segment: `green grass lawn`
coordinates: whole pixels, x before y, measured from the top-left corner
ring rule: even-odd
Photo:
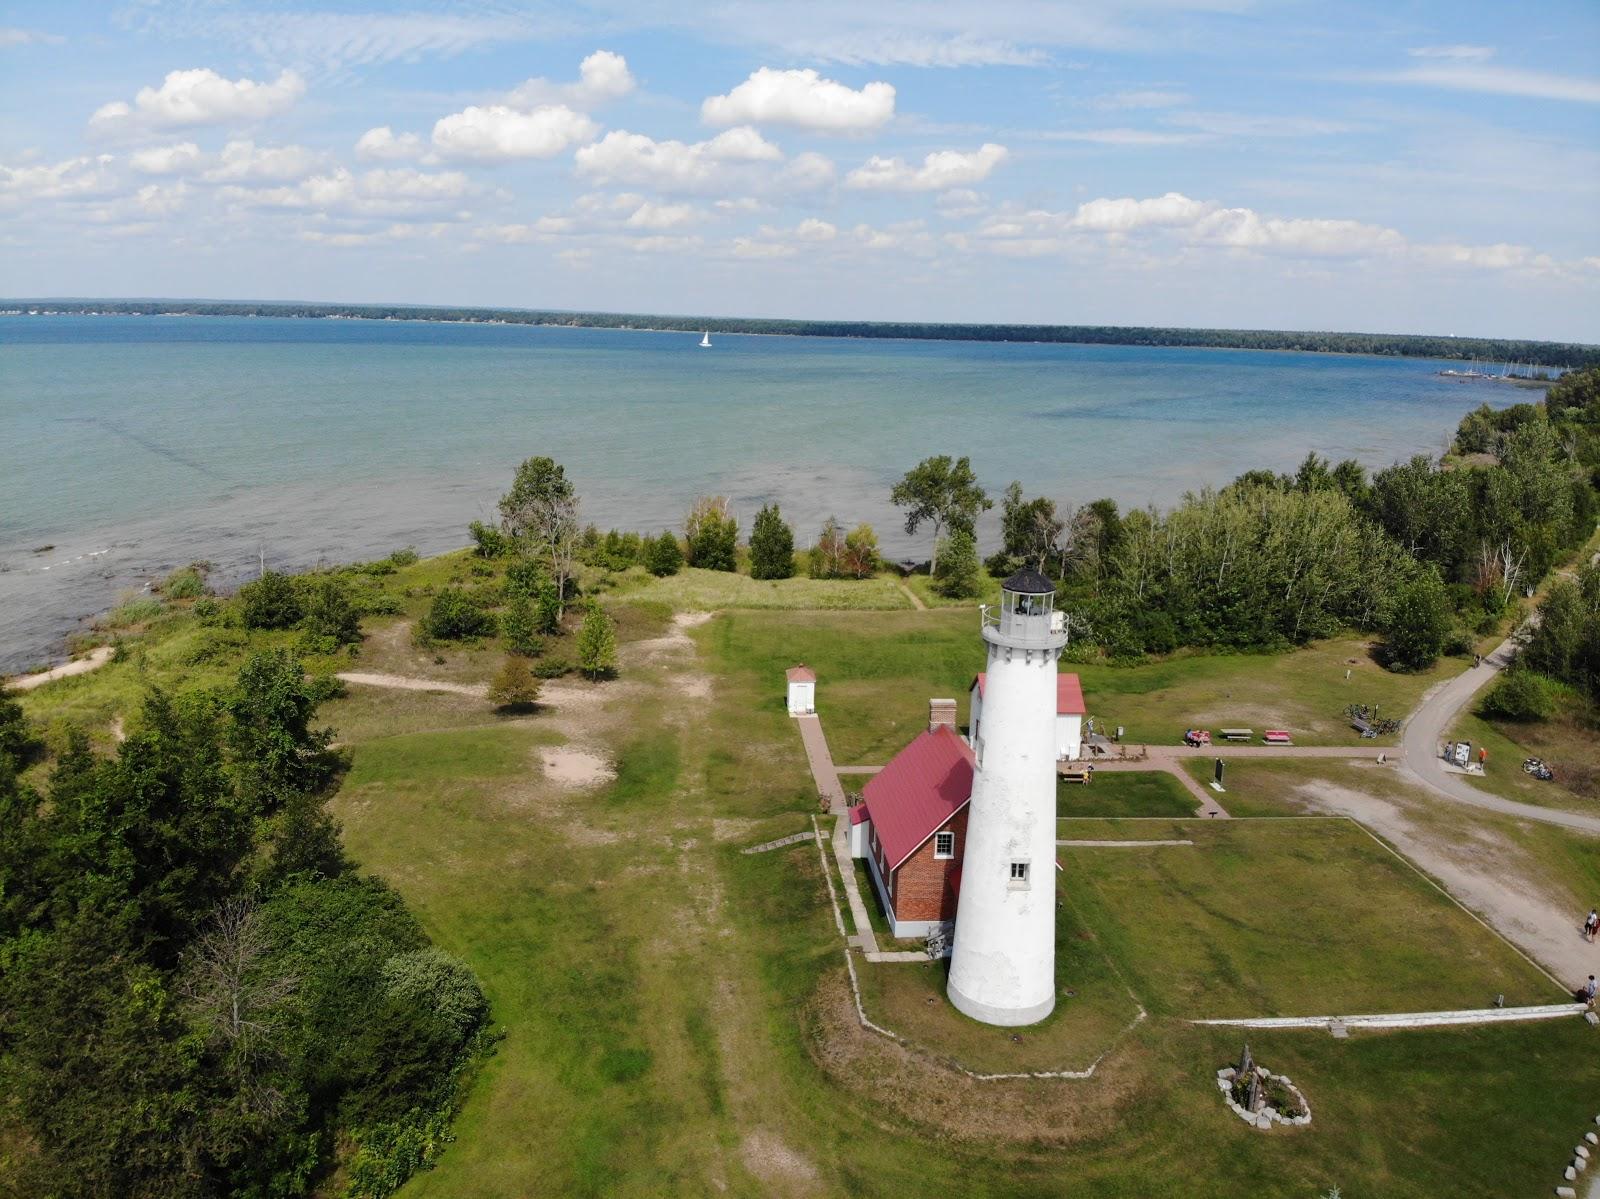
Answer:
[[[1163,771],[1120,771],[1102,770],[1096,772],[1091,785],[1057,782],[1057,812],[1059,817],[1184,817],[1193,815],[1197,805],[1191,794],[1171,775]]]
[[[1339,1014],[1483,1007],[1502,992],[1508,1004],[1556,1002],[1563,996],[1513,949],[1451,903],[1428,882],[1359,827],[1343,819],[1306,821],[1174,822],[1168,837],[1193,839],[1194,846],[1118,849],[1061,847],[1065,894],[1151,1012],[1188,1018]],[[1153,836],[1145,823],[1135,835]]]
[[[1472,779],[1473,785],[1508,799],[1546,807],[1600,814],[1600,759],[1600,731],[1575,715],[1525,724],[1502,721],[1490,721],[1469,713],[1461,717],[1448,732],[1451,739],[1466,739],[1490,752],[1485,776]],[[1529,756],[1544,758],[1557,777],[1543,782],[1522,771],[1522,762]]]
[[[717,611],[733,609],[832,610],[910,609],[913,605],[891,574],[885,573],[871,579],[822,580],[799,576],[783,580],[754,580],[746,574],[686,568],[675,575],[656,579],[637,567],[616,578],[616,593],[629,599],[664,603],[679,611]]]
[[[856,962],[863,1002],[870,1019],[905,1037],[932,1055],[953,1060],[970,1070],[992,1073],[1085,1069],[1113,1044],[1137,1016],[1139,1008],[1088,930],[1077,923],[1071,909],[1063,909],[1057,922],[1056,939],[1057,1009],[1045,1020],[1022,1029],[1000,1028],[969,1019],[953,1007],[946,996],[949,962],[887,963]]]
[[[924,727],[929,697],[956,697],[964,720],[970,681],[985,663],[975,608],[923,612],[731,612],[716,618],[707,636],[721,671],[744,671],[764,684],[758,701],[765,709],[782,710],[784,670],[802,660],[818,671],[817,704],[838,764],[882,764]],[[1088,706],[1102,728],[1125,725],[1128,740],[1175,744],[1190,725],[1290,728],[1301,744],[1358,744],[1361,740],[1340,715],[1351,701],[1379,705],[1383,712],[1405,713],[1429,686],[1460,669],[1463,663],[1451,659],[1416,675],[1391,674],[1374,664],[1364,641],[1341,637],[1282,655],[1189,654],[1132,666],[1062,664],[1081,675]]]

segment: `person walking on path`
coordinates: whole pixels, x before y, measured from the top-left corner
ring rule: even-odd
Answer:
[[[1583,927],[1585,938],[1591,942],[1595,942],[1597,933],[1600,929],[1600,909],[1592,909],[1586,918]]]
[[[1586,982],[1576,993],[1576,997],[1580,1002],[1593,1003],[1597,990],[1596,978],[1592,973]]]
[[[1487,753],[1486,748],[1480,747],[1479,754],[1479,763],[1480,769],[1486,765]]]

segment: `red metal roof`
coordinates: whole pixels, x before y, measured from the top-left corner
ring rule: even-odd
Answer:
[[[1086,708],[1079,676],[1074,673],[1059,673],[1057,677],[1057,715],[1086,715]],[[981,697],[984,688],[985,674],[980,672],[976,677],[975,682]]]
[[[971,799],[975,755],[965,741],[948,725],[920,734],[867,783],[863,792],[875,830],[891,870],[897,867]]]
[[[786,673],[786,677],[789,682],[814,682],[816,678],[815,672],[810,668],[802,664],[789,669]]]
[[[865,803],[861,803],[849,808],[849,821],[852,826],[863,822],[870,819],[870,813],[868,807]]]

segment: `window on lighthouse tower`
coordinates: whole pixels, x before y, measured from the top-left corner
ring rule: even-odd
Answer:
[[[1021,860],[1013,860],[1010,864],[1010,870],[1009,883],[1014,888],[1022,888],[1027,886],[1029,881],[1029,862]]]

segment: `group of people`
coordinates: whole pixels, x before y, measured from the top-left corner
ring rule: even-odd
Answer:
[[[1583,933],[1587,941],[1594,942],[1600,933],[1600,909],[1591,909],[1583,924]],[[1591,974],[1584,985],[1575,992],[1576,998],[1581,1002],[1593,1003],[1596,998],[1597,990],[1596,976]]]

